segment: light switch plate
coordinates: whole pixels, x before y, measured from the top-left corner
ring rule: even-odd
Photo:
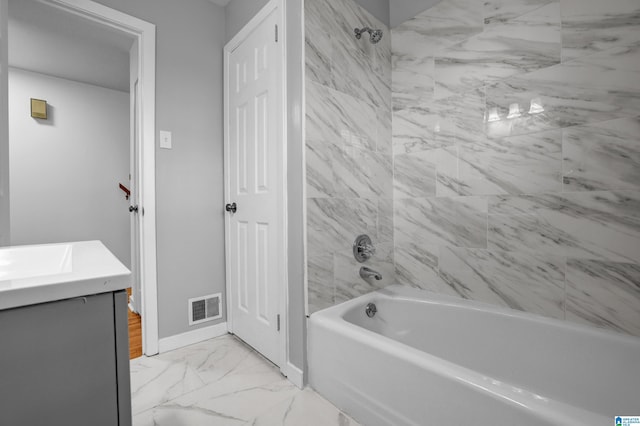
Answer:
[[[160,148],[168,149],[172,149],[172,135],[170,131],[160,131]]]

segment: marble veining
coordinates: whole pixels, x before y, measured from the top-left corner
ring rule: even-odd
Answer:
[[[221,383],[208,385],[194,392],[180,396],[172,401],[172,405],[179,408],[209,413],[219,417],[223,420],[228,419],[243,422],[250,422],[264,412],[266,407],[277,405],[297,394],[299,390],[292,384],[285,379],[272,374],[255,384],[250,384],[245,381],[241,384],[235,383],[229,388]]]
[[[255,373],[265,370],[265,365],[260,358],[255,357],[255,351],[249,347],[238,344],[237,340],[230,335],[228,335],[197,345],[192,346],[187,349],[183,349],[167,352],[157,356],[154,359],[171,363],[180,363],[185,365],[199,377],[204,385],[220,381],[226,377],[246,370]]]
[[[436,140],[435,131],[437,120],[427,109],[420,106],[392,111],[393,113],[393,151],[394,155],[437,148],[446,144]]]
[[[381,74],[375,69],[370,56],[363,53],[361,49],[334,49],[332,61],[333,65],[332,75],[334,80],[333,84],[336,89],[342,92],[363,100],[372,105],[377,106],[386,105],[390,96],[390,89],[389,84]]]
[[[309,254],[330,250],[332,251],[351,246],[356,236],[363,233],[370,235],[373,239],[377,239],[377,204],[370,200],[362,199],[319,198],[307,200],[307,212],[308,234]]]
[[[532,133],[557,128],[563,128],[640,115],[640,86],[636,83],[640,77],[640,44],[616,48],[530,73],[511,77],[505,80],[487,85],[486,94],[486,110],[497,109],[501,120],[487,123],[486,132],[490,137],[500,137],[519,134]],[[521,110],[528,113],[533,99],[545,110],[540,113],[523,115],[510,120],[506,119],[508,107],[512,104],[518,104]]]
[[[570,214],[576,214],[582,211],[602,220],[606,221],[610,216],[627,217],[636,219],[640,217],[640,200],[636,191],[592,191],[577,193],[528,195],[518,196],[501,196],[489,197],[488,202],[489,213],[499,215],[521,215],[536,214],[540,211],[549,210],[566,211]]]
[[[314,312],[334,305],[335,301],[335,291],[333,263],[333,252],[326,252],[328,253],[308,256],[307,263],[307,272],[308,308],[309,312]]]
[[[395,237],[396,246],[408,243],[418,244],[425,242],[432,244],[482,248],[487,248],[487,205],[485,199],[473,197],[464,197],[450,198],[445,197],[441,198],[426,198],[396,199],[394,205]]]
[[[389,198],[378,198],[377,232],[378,241],[382,243],[392,243],[394,238],[393,213],[393,199]]]
[[[627,189],[640,189],[640,117],[626,118],[565,129],[563,133],[563,157],[564,191],[622,190]]]
[[[640,4],[634,0],[445,0],[395,28],[380,47],[354,40],[351,26],[382,25],[352,1],[305,1],[306,21],[323,39],[307,38],[307,156],[309,307],[311,312],[376,288],[378,284],[357,281],[357,267],[348,256],[349,240],[359,233],[367,231],[384,250],[376,264],[399,283],[638,335],[637,269],[640,262],[639,144],[640,124]]]
[[[307,79],[329,87],[333,88],[332,69],[333,37],[325,23],[312,19],[305,20],[305,75]],[[316,5],[321,2],[306,2],[305,6],[311,10]],[[315,16],[312,12],[310,16]]]
[[[391,155],[383,154],[364,149],[352,148],[345,148],[333,152],[332,160],[334,188],[338,197],[361,198],[383,197],[392,198],[392,172]]]
[[[459,147],[459,170],[457,178],[458,186],[456,192],[461,195],[526,194],[560,192],[562,188],[562,132],[557,130],[498,139],[480,139],[478,143]]]
[[[395,271],[393,264],[393,150],[391,96],[392,89],[391,36],[388,28],[352,0],[306,0],[305,5],[306,49],[306,132],[307,262],[307,308],[310,313],[369,291],[373,287],[357,275],[359,267],[347,261],[353,241],[357,235],[365,233],[371,236],[375,244],[387,256],[379,260],[387,283],[393,282]],[[373,44],[364,36],[360,41],[355,38],[353,30],[365,26],[381,29],[384,34],[379,43]]]
[[[436,195],[436,182],[437,164],[435,161],[434,150],[398,155],[394,157],[394,198],[428,197]]]
[[[439,246],[431,245],[427,242],[419,242],[417,243],[407,243],[395,247],[394,256],[396,272],[396,282],[403,285],[454,296],[458,295],[453,288],[442,279],[439,273]]]
[[[604,192],[574,193],[525,197],[501,197],[491,200],[489,204],[488,247],[506,250],[534,250],[580,258],[640,262],[640,219],[637,211],[633,211],[638,205],[640,193],[629,191],[622,192]]]
[[[145,357],[139,359],[131,365],[131,375],[132,411],[134,416],[140,413],[167,402],[185,393],[201,388],[205,383],[192,368],[185,364],[175,364]]]
[[[352,48],[358,48],[358,41],[350,36],[352,33],[346,30],[353,31],[353,28],[348,28],[349,24],[356,21],[357,17],[353,15],[353,9],[342,3],[337,1],[322,1],[312,0],[304,3],[305,11],[305,27],[310,27],[321,30],[320,34],[328,33],[340,44]]]
[[[326,142],[322,140],[315,140],[307,138],[306,143],[306,181],[307,197],[311,198],[330,197],[335,196],[334,181],[334,176],[332,162],[337,146]]]
[[[639,336],[638,266],[640,262],[640,117],[640,3],[635,0],[444,0],[392,30],[392,139],[394,174],[394,258],[397,283],[482,301],[552,317],[585,323]]]
[[[395,110],[403,110],[411,107],[426,99],[432,99],[434,95],[435,85],[435,61],[433,57],[419,58],[404,60],[401,57],[394,55],[392,59],[393,63],[393,72],[392,87],[393,105]]]
[[[431,8],[398,26],[393,33],[392,50],[394,55],[405,57],[409,56],[420,57],[426,57],[482,31],[483,27],[483,5],[481,0],[445,0]]]
[[[253,426],[296,426],[300,425],[315,426],[335,425],[340,426],[357,426],[356,422],[344,413],[337,410],[336,408],[323,398],[318,396],[313,390],[306,388],[291,398],[276,406],[254,420],[251,424]]]
[[[435,99],[443,98],[472,89],[481,87],[488,81],[498,81],[515,74],[519,74],[545,68],[560,63],[561,42],[559,10],[561,5],[556,1],[510,20],[492,22],[484,25],[484,31],[450,47],[435,57]]]
[[[338,145],[342,144],[375,150],[377,138],[375,123],[377,115],[375,108],[365,102],[348,95],[307,80],[306,89],[307,97],[306,130],[307,140],[319,140]]]
[[[564,320],[564,257],[537,253],[506,252],[498,250],[487,250],[447,247],[441,249],[439,259],[439,272],[444,281],[461,297],[509,307],[515,309],[536,313]]]
[[[377,133],[377,140],[376,149],[378,153],[386,154],[392,159],[392,111],[388,104],[377,109],[377,121],[376,125]]]
[[[640,35],[637,29],[640,24],[640,4],[635,0],[615,0],[603,2],[596,0],[562,0],[562,29],[563,61],[569,60],[594,53],[640,41]]]
[[[484,123],[486,97],[484,87],[468,91],[464,93],[438,100],[435,104],[432,109],[438,117],[436,132],[436,140],[441,142],[442,146],[454,144],[476,143],[479,135],[483,133]]]
[[[576,321],[633,335],[640,336],[640,266],[636,263],[623,263],[594,260],[570,259],[567,262],[567,318]]]
[[[233,336],[226,335],[221,337],[162,354],[152,358],[142,357],[131,361],[132,404],[135,426],[164,426],[218,424],[231,425],[259,425],[272,426],[301,424],[303,414],[313,414],[314,418],[302,423],[312,425],[358,426],[356,422],[310,389],[299,390],[279,373],[278,368]]]
[[[394,274],[393,243],[380,243],[375,245],[376,251],[372,258],[363,263],[358,263],[354,258],[350,250],[334,253],[335,286],[336,302],[339,303],[372,291],[386,287],[394,283]],[[359,277],[359,271],[362,266],[370,267],[382,275],[382,280],[369,279],[365,280]]]
[[[530,12],[552,2],[557,0],[486,0],[484,3],[484,21],[485,25],[500,22],[505,22]]]

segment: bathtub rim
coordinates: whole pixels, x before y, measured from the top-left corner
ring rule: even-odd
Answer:
[[[318,319],[325,317],[338,317],[344,321],[369,331],[371,331],[354,323],[345,318],[346,314],[354,308],[364,303],[363,308],[372,298],[379,297],[393,300],[425,303],[467,309],[475,311],[491,312],[504,317],[525,319],[532,322],[548,326],[578,331],[592,336],[634,345],[640,349],[640,337],[634,336],[614,330],[601,328],[590,325],[548,317],[538,314],[522,311],[516,309],[439,293],[423,289],[393,284],[383,288],[313,313],[308,317]]]

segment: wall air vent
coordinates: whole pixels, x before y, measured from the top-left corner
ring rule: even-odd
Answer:
[[[221,300],[221,293],[214,294],[196,298],[192,298],[188,300],[189,316],[189,325],[193,325],[212,320],[218,319],[222,317]]]

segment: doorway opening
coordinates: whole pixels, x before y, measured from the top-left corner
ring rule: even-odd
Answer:
[[[155,228],[155,26],[89,0],[9,0],[9,64],[8,73],[1,74],[11,82],[9,93],[12,106],[9,113],[12,123],[22,122],[25,127],[10,126],[11,173],[26,164],[19,176],[10,183],[11,244],[22,244],[91,239],[100,239],[132,272],[131,309],[141,314],[142,350],[146,355],[158,354],[158,336]],[[49,97],[48,120],[25,117],[21,107],[25,99]],[[29,221],[39,224],[37,229],[28,229]],[[122,64],[124,58],[125,70],[112,68]]]

